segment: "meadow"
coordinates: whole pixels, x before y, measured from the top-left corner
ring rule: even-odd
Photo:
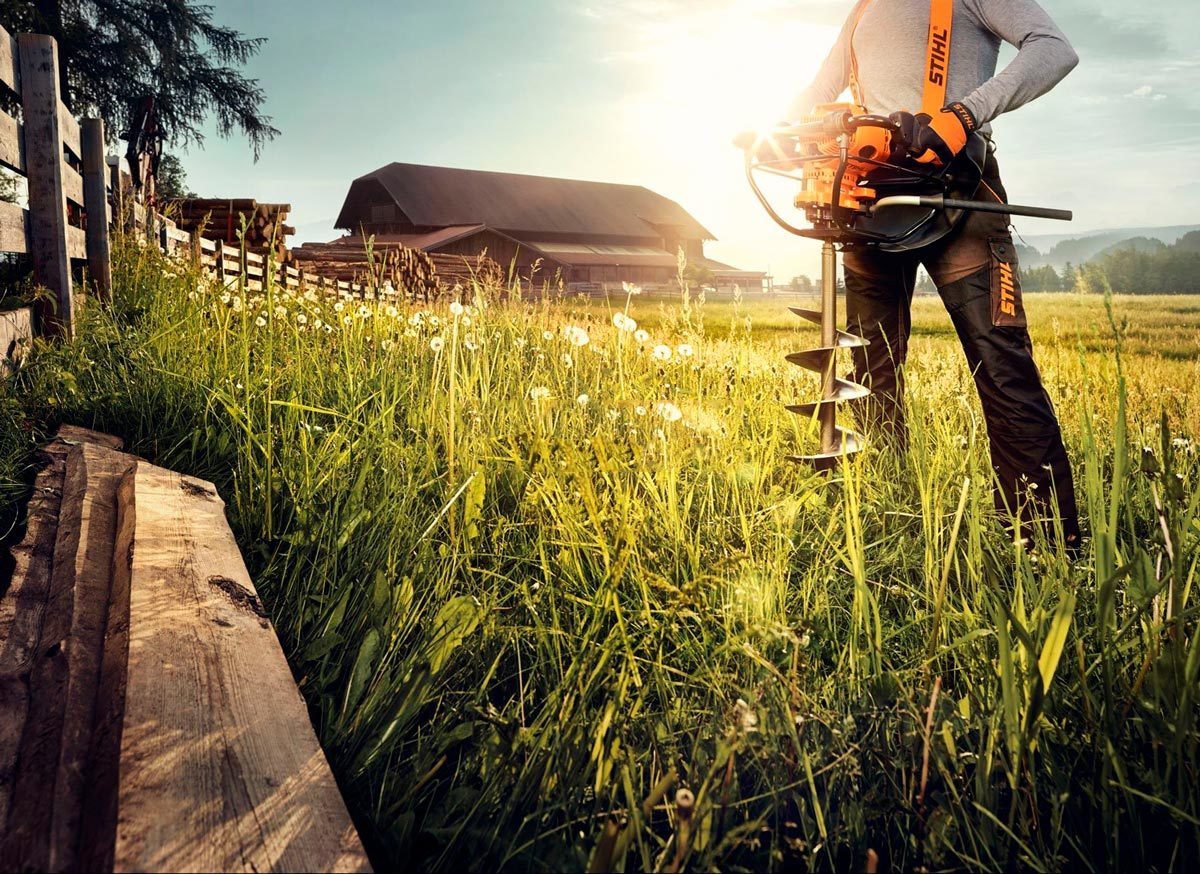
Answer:
[[[904,458],[870,450],[827,476],[782,461],[813,436],[781,404],[813,398],[813,376],[783,363],[783,354],[813,345],[814,334],[776,302],[704,301],[695,297],[524,300],[479,286],[432,307],[220,288],[151,250],[123,244],[116,249],[114,307],[89,307],[76,343],[35,348],[4,391],[0,429],[10,480],[19,481],[32,447],[63,419],[123,436],[133,452],[216,483],[342,788],[379,868],[563,870],[862,869],[874,853],[882,868],[1175,870],[1200,854],[1200,794],[1196,790],[1200,705],[1200,593],[1197,589],[1200,297],[1029,296],[1034,341],[1073,459],[1087,540],[1075,559],[1039,540],[1028,548],[1012,542],[993,511],[985,435],[970,376],[938,300],[918,299],[910,374],[911,448]]]

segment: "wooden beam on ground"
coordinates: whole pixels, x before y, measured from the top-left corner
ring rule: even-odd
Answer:
[[[35,660],[50,584],[55,537],[66,464],[63,454],[43,453],[40,457],[42,466],[37,475],[27,509],[26,535],[12,550],[13,568],[10,586],[0,602],[0,835],[7,834],[18,754],[29,710],[29,678]],[[0,841],[0,857],[7,858],[3,845]]]
[[[368,862],[314,734],[305,707],[226,522],[221,501],[212,485],[139,462],[131,475],[134,513],[129,576],[129,649],[120,755],[117,826],[113,862],[116,870],[369,870]]]

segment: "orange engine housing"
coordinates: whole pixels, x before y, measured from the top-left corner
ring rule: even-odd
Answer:
[[[818,218],[820,213],[834,203],[834,182],[840,159],[840,149],[837,136],[824,134],[810,138],[800,138],[797,154],[809,159],[823,154],[828,160],[808,160],[803,163],[803,185],[794,202],[796,207],[806,210],[811,220]],[[891,148],[891,132],[877,127],[861,127],[850,134],[848,166],[842,180],[839,202],[842,207],[865,212],[876,196],[874,190],[862,186],[866,173],[871,169],[871,165],[853,160],[857,157],[886,160]],[[832,103],[816,105],[810,115],[801,120],[805,123],[820,122],[835,114],[865,115],[867,111],[863,107],[848,103]]]

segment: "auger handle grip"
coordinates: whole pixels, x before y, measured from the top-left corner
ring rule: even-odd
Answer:
[[[1067,221],[1073,220],[1073,211],[984,201],[975,201],[946,198],[940,195],[932,196],[900,196],[882,197],[872,208],[872,213],[891,206],[916,206],[933,209],[955,209]]]

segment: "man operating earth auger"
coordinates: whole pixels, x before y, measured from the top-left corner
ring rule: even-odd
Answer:
[[[787,117],[813,125],[826,118],[826,141],[809,146],[809,161],[837,150],[830,133],[838,133],[843,162],[833,181],[806,170],[806,186],[825,185],[825,198],[798,199],[820,231],[805,234],[825,239],[832,264],[832,241],[843,247],[849,333],[825,340],[825,349],[851,348],[855,383],[841,382],[842,397],[830,371],[825,402],[856,399],[864,413],[864,426],[899,450],[906,446],[903,369],[911,326],[910,309],[919,265],[930,273],[951,317],[974,376],[987,425],[992,463],[998,477],[997,505],[1004,513],[1047,518],[1056,506],[1066,544],[1077,545],[1079,531],[1071,471],[1056,415],[1035,363],[1022,302],[1017,256],[1009,225],[1010,213],[1037,215],[1038,209],[983,210],[1007,201],[994,154],[990,121],[1048,92],[1077,65],[1078,56],[1046,11],[1030,0],[858,0],[814,81],[795,100]],[[872,238],[863,225],[882,207],[885,189],[908,193],[897,174],[902,164],[940,176],[944,195],[976,201],[944,201],[939,232]],[[869,125],[887,129],[885,160],[863,134]],[[995,73],[1001,40],[1019,47],[1018,54],[1002,72]],[[849,86],[854,109],[829,104]],[[790,156],[805,159],[802,135]],[[831,110],[841,108],[841,120],[829,125]],[[818,362],[831,371],[832,353]],[[957,216],[950,209],[952,202],[964,206]],[[865,387],[856,398],[846,391]]]

